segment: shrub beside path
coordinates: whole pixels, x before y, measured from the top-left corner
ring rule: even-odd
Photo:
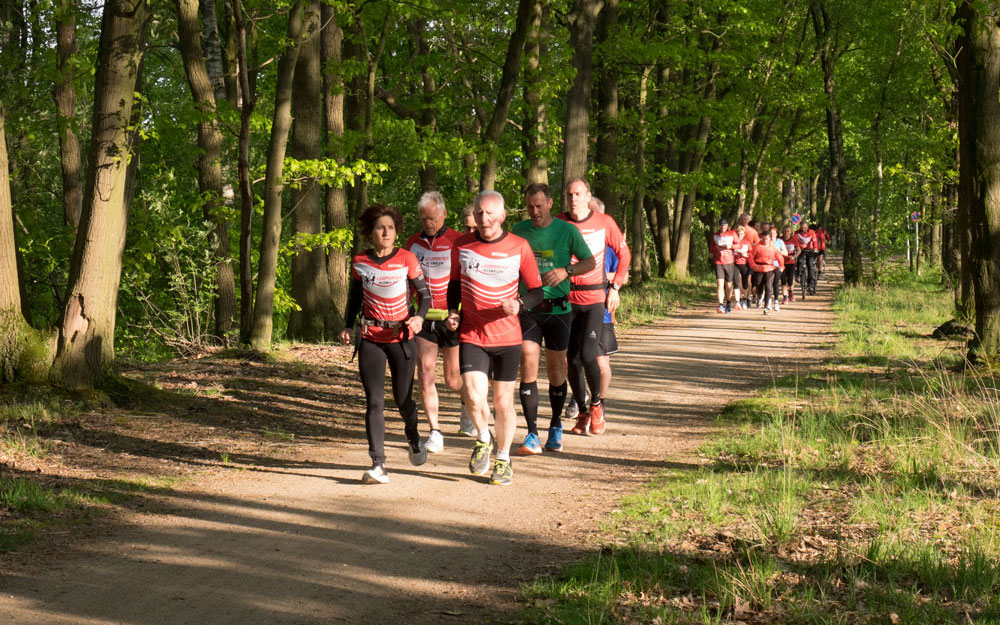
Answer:
[[[621,499],[663,468],[697,467],[696,447],[719,429],[713,417],[727,403],[780,375],[818,363],[832,339],[831,286],[841,278],[838,268],[830,266],[817,295],[766,317],[757,309],[720,316],[710,304],[701,304],[621,338],[622,352],[613,357],[614,376],[608,410],[609,430],[600,437],[564,436],[564,453],[514,459],[514,486],[492,487],[466,469],[471,440],[458,435],[454,394],[443,392],[446,448],[418,469],[408,465],[399,416],[391,415],[387,440],[389,485],[361,487],[359,478],[368,461],[363,435],[347,444],[309,447],[307,461],[213,473],[168,495],[165,512],[135,514],[127,525],[105,537],[87,541],[70,554],[46,557],[0,576],[0,622],[19,625],[176,624],[254,624],[511,622],[519,606],[519,584],[579,559],[600,546],[600,525]],[[540,426],[547,427],[547,391],[541,386]]]

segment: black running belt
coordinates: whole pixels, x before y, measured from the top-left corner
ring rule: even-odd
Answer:
[[[579,285],[577,284],[571,284],[571,290],[576,291],[604,290],[607,288],[607,284],[605,281],[604,283]]]
[[[372,326],[384,328],[395,329],[402,327],[405,322],[401,321],[391,321],[376,319],[372,319],[363,317],[361,320],[361,326]]]

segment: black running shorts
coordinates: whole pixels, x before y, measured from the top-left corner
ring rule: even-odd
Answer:
[[[484,347],[470,343],[460,343],[459,348],[460,370],[462,374],[475,371],[481,372],[489,376],[492,370],[492,380],[504,382],[512,382],[517,380],[520,362],[521,346]]]
[[[782,273],[781,281],[781,285],[786,286],[793,286],[796,267],[795,263],[787,263]]]
[[[564,351],[568,348],[570,335],[570,324],[571,316],[569,312],[562,314],[551,314],[523,311],[519,315],[523,341],[531,341],[540,345],[544,344],[547,349],[555,351]]]
[[[458,332],[447,329],[445,320],[429,321],[425,320],[423,324],[421,332],[416,337],[433,343],[443,348],[455,347],[459,345]]]
[[[731,264],[716,264],[715,267],[717,279],[724,279],[726,283],[733,283],[736,272],[734,264],[730,263]]]
[[[602,333],[598,347],[598,356],[609,356],[618,352],[619,348],[616,336],[614,323],[604,323]]]

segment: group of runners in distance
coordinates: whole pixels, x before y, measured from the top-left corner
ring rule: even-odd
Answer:
[[[462,404],[459,432],[474,438],[468,469],[498,485],[512,484],[513,470],[510,454],[517,427],[513,387],[520,377],[519,398],[528,431],[516,454],[527,456],[563,450],[563,415],[577,419],[570,431],[580,435],[601,435],[607,427],[604,399],[611,377],[609,356],[618,350],[613,322],[621,287],[627,279],[631,255],[622,232],[591,193],[587,180],[573,179],[565,188],[565,213],[552,215],[553,199],[548,185],[538,183],[527,186],[523,198],[528,219],[503,230],[507,212],[503,196],[495,191],[481,191],[463,213],[464,234],[446,227],[445,199],[436,190],[422,194],[417,206],[422,227],[401,249],[394,244],[403,220],[397,208],[379,204],[370,206],[359,218],[360,231],[371,246],[352,260],[351,283],[341,340],[348,345],[354,332],[361,379],[366,399],[365,426],[372,466],[361,475],[363,484],[388,483],[385,465],[384,375],[388,363],[394,400],[404,421],[410,463],[416,467],[444,448],[436,379],[437,355],[442,354],[445,385],[460,393]],[[544,346],[551,419],[543,447],[538,428],[538,376]],[[414,370],[418,371],[421,397],[431,434],[424,441],[418,433],[418,408],[412,393]],[[489,390],[493,392],[494,433],[490,430]]]
[[[728,314],[734,310],[746,310],[752,307],[763,308],[763,314],[780,311],[781,304],[795,301],[794,284],[799,281],[802,299],[808,294],[815,294],[817,281],[824,269],[826,244],[832,239],[823,227],[811,228],[804,218],[794,230],[792,226],[785,226],[780,236],[777,226],[766,222],[758,226],[745,212],[739,218],[735,229],[730,229],[727,219],[721,218],[709,241],[709,245],[716,271],[718,306],[718,314]]]

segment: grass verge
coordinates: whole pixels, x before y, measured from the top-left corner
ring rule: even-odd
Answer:
[[[678,308],[686,307],[698,301],[708,301],[715,295],[711,284],[703,278],[690,278],[684,281],[661,278],[654,278],[641,284],[641,288],[627,285],[621,290],[621,303],[615,317],[616,325],[624,330],[653,323]]]
[[[0,405],[0,553],[13,551],[33,541],[45,531],[56,531],[82,523],[134,502],[138,498],[153,492],[160,492],[170,486],[170,479],[152,478],[122,479],[117,480],[76,478],[48,474],[40,466],[59,462],[49,458],[55,445],[51,439],[80,418],[80,414],[94,406],[47,388],[27,386],[7,387],[8,395]]]
[[[604,549],[555,578],[539,579],[524,588],[530,603],[521,616],[529,623],[593,624],[606,623],[1000,623],[1000,377],[993,372],[957,372],[963,346],[928,339],[931,329],[950,315],[950,299],[932,275],[881,289],[845,288],[836,297],[838,344],[826,365],[804,376],[781,379],[771,387],[728,406],[719,418],[730,424],[726,434],[701,448],[707,462],[700,470],[666,472],[621,505]]]

